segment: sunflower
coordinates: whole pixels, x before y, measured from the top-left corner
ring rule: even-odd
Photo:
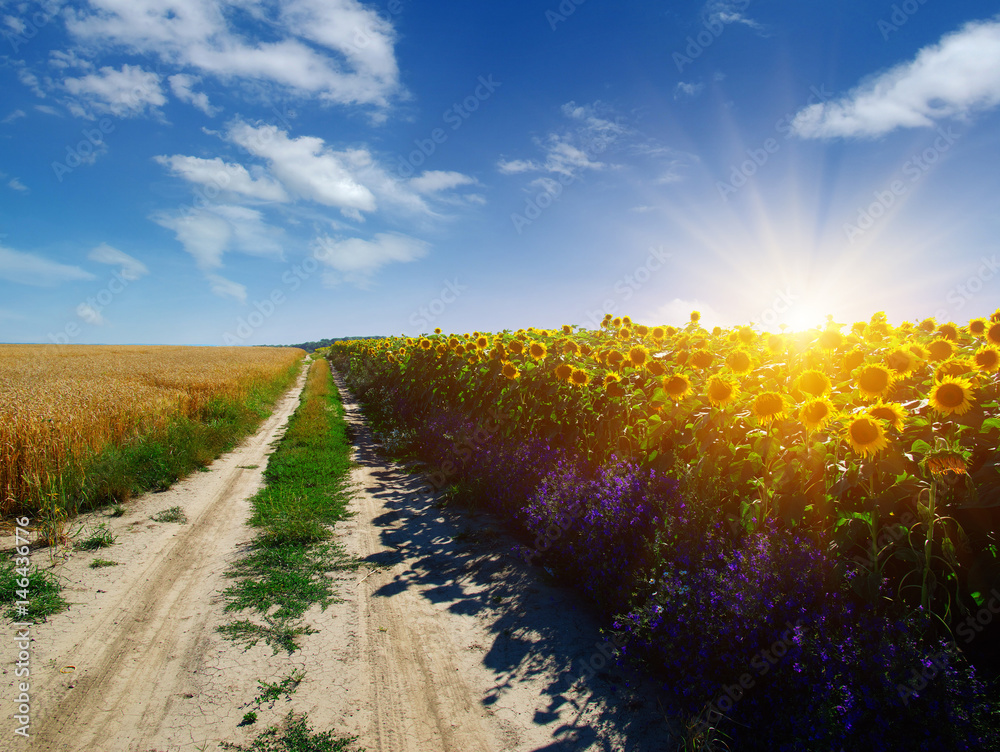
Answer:
[[[571,335],[573,333],[573,329],[572,325],[563,325],[562,328],[563,334],[567,335]]]
[[[819,336],[817,343],[821,350],[835,350],[843,344],[844,338],[842,333],[836,329],[829,328],[822,332]]]
[[[690,320],[692,323],[696,323],[700,321],[701,315],[700,311],[692,311],[690,314]]]
[[[621,328],[622,324],[622,319],[619,317],[615,317],[617,318],[612,319],[610,324],[610,328],[617,329]]]
[[[804,371],[800,374],[796,382],[797,388],[802,391],[815,397],[821,397],[831,390],[832,386],[830,379],[824,372],[814,369]]]
[[[947,376],[935,383],[929,398],[931,407],[938,412],[947,415],[951,414],[962,415],[972,408],[973,400],[972,393],[974,388],[970,380],[952,376]]]
[[[877,419],[883,420],[898,431],[902,431],[904,426],[905,420],[908,414],[905,408],[898,403],[892,402],[887,403],[880,400],[876,403],[868,408],[867,414]]]
[[[579,354],[583,356],[588,356],[592,354],[592,349],[589,345],[585,344],[581,344],[579,347]]]
[[[767,339],[767,348],[772,355],[779,355],[785,351],[787,344],[785,336],[781,334],[770,334]]]
[[[1000,345],[1000,322],[994,322],[986,329],[986,339],[992,344]]]
[[[621,317],[622,326],[627,327],[631,327],[633,323],[629,316],[626,315]]]
[[[515,380],[519,377],[520,373],[516,367],[512,363],[508,362],[503,365],[502,373],[505,377],[510,380]]]
[[[965,358],[952,358],[941,364],[935,371],[935,376],[938,380],[946,376],[961,376],[969,373],[975,369],[976,365],[972,360]]]
[[[609,372],[605,374],[603,381],[604,386],[606,387],[610,384],[620,382],[620,377],[616,374],[612,372]]]
[[[936,475],[951,472],[958,474],[967,474],[967,470],[965,458],[959,453],[954,451],[944,450],[925,457],[925,464],[927,468],[931,473]]]
[[[691,354],[690,361],[692,367],[700,370],[705,369],[711,366],[714,359],[714,355],[706,349],[699,349]]]
[[[572,340],[568,340],[563,346],[563,353],[565,354],[576,355],[579,351],[579,347],[577,343]]]
[[[842,362],[843,369],[849,373],[854,371],[859,366],[862,364],[865,358],[865,351],[860,349],[853,349],[844,354]]]
[[[659,361],[651,360],[646,367],[650,374],[654,376],[662,376],[666,373],[666,369]]]
[[[436,346],[435,350],[439,356],[443,356],[448,352],[448,348],[446,344],[443,343]]]
[[[436,327],[434,330],[434,333],[438,335],[439,335],[442,333],[442,329],[440,327]]]
[[[671,399],[675,401],[679,401],[691,394],[692,390],[691,382],[687,376],[683,374],[676,374],[663,378],[663,387]]]
[[[854,451],[864,457],[869,454],[873,455],[888,446],[888,441],[882,421],[867,414],[858,414],[853,417],[844,432],[844,437]]]
[[[976,318],[970,320],[967,326],[967,330],[974,336],[980,337],[984,335],[989,325],[985,318]]]
[[[927,318],[920,322],[918,328],[926,333],[934,332],[937,327],[937,324],[934,318]]]
[[[616,350],[612,350],[608,352],[606,359],[609,365],[614,368],[618,368],[621,363],[625,360],[625,356],[620,352]]]
[[[466,350],[466,349],[463,345],[459,345],[454,348],[454,350],[455,354],[461,356],[465,354]]]
[[[547,355],[547,349],[544,344],[533,340],[529,345],[529,353],[532,358],[537,361],[543,361]]]
[[[835,413],[834,407],[830,400],[824,397],[818,397],[805,403],[799,411],[798,416],[799,420],[811,431],[821,430],[833,417]]]
[[[736,349],[729,354],[726,359],[726,364],[734,374],[742,375],[751,371],[753,367],[753,363],[749,353],[742,349]]]
[[[749,326],[741,326],[737,332],[737,339],[745,345],[753,344],[756,341],[757,333]]]
[[[567,363],[562,363],[556,367],[554,371],[556,377],[562,381],[569,381],[573,373],[573,367]]]
[[[953,345],[946,339],[939,338],[930,343],[927,347],[928,354],[930,361],[943,361],[949,358],[953,353]]]
[[[782,396],[775,392],[763,392],[756,397],[752,403],[751,410],[754,415],[763,425],[773,420],[783,418],[786,407],[785,402]]]
[[[684,349],[680,349],[674,356],[674,361],[680,365],[684,365],[687,361],[689,356],[689,352]]]
[[[944,339],[952,341],[957,341],[959,335],[958,328],[954,323],[947,323],[939,326],[937,331]]]
[[[974,358],[975,365],[978,370],[989,373],[997,371],[1000,367],[1000,350],[994,345],[986,345],[981,348],[975,353]]]
[[[617,382],[613,382],[605,385],[605,391],[609,398],[619,398],[624,397],[626,393],[624,388]]]
[[[907,348],[919,361],[928,360],[928,352],[924,347],[915,343],[908,346]]]
[[[628,360],[631,365],[636,368],[641,368],[647,364],[649,360],[649,352],[647,348],[641,345],[637,345],[630,349],[628,355]]]
[[[909,373],[915,369],[918,363],[916,355],[908,349],[901,347],[897,347],[886,356],[886,363],[892,370],[901,375]]]
[[[569,381],[576,386],[586,386],[589,382],[591,377],[585,370],[577,368],[578,369],[573,369]]]
[[[622,340],[628,339],[632,336],[632,332],[629,328],[622,326],[617,333],[617,337]]]
[[[424,350],[429,350],[432,346],[432,342],[427,339],[421,338],[419,342],[419,346]]]
[[[710,403],[716,407],[722,407],[735,399],[739,391],[739,387],[737,383],[724,377],[717,375],[712,375],[707,382],[707,393]]]
[[[489,341],[487,337],[483,336],[478,336],[475,342],[477,349],[483,350],[489,345]]]
[[[855,372],[855,383],[862,396],[869,399],[884,397],[892,384],[893,378],[892,372],[884,366],[876,364],[870,364],[858,368]]]
[[[645,325],[635,325],[635,332],[638,336],[642,338],[646,337],[649,333],[649,327]]]
[[[667,335],[666,330],[663,326],[657,326],[652,329],[651,334],[654,341],[658,343],[665,339]]]
[[[524,351],[524,343],[517,339],[513,339],[508,343],[507,348],[510,353],[516,355],[521,355]]]

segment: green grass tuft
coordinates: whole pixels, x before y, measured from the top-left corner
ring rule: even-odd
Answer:
[[[74,549],[84,551],[95,550],[113,545],[116,538],[115,534],[103,523],[100,524],[93,528],[85,538],[74,543]]]
[[[20,588],[19,580],[23,581],[21,574],[12,560],[0,566],[0,605],[7,605],[3,616],[15,622],[44,622],[48,616],[68,608],[69,604],[61,595],[59,583],[54,574],[36,567],[28,569],[28,588]],[[18,590],[26,590],[28,604],[22,612],[16,602],[21,599]]]
[[[163,523],[177,523],[184,524],[188,521],[186,516],[180,506],[175,506],[159,512],[151,517],[152,520]]]
[[[238,752],[346,752],[358,737],[335,737],[333,731],[315,732],[309,727],[306,715],[297,716],[290,712],[281,725],[269,728],[256,737],[248,747],[228,742],[221,742],[222,749]]]
[[[116,566],[120,563],[113,561],[99,558],[95,558],[89,565],[90,568],[100,568],[114,566]]]

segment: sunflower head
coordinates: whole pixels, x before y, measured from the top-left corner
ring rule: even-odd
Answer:
[[[990,344],[1000,345],[1000,321],[993,321],[986,330],[986,338]]]
[[[922,321],[918,324],[918,329],[928,334],[934,332],[937,327],[937,324],[934,318],[927,318]]]
[[[646,366],[647,369],[652,376],[663,376],[666,372],[666,370],[662,363],[651,359]]]
[[[605,374],[603,381],[604,385],[607,386],[610,384],[620,382],[620,377],[616,374],[612,372],[609,372]]]
[[[965,457],[961,453],[947,449],[940,451],[936,451],[926,456],[924,460],[925,467],[934,475],[941,475],[950,472],[957,474],[967,474],[967,469]]]
[[[783,353],[787,347],[787,340],[785,336],[781,334],[769,334],[767,340],[767,350],[773,355],[779,355]]]
[[[582,369],[577,368],[572,370],[569,380],[573,385],[580,386],[586,386],[590,380],[590,376],[588,372]]]
[[[754,400],[751,407],[751,412],[762,424],[766,424],[770,422],[784,417],[786,406],[784,399],[779,393],[771,391],[760,393]]]
[[[547,354],[547,348],[542,342],[532,341],[529,345],[529,354],[535,361],[543,361]]]
[[[692,323],[696,323],[700,321],[701,315],[700,311],[692,311],[690,314],[690,320]]]
[[[432,343],[429,339],[421,338],[419,342],[420,348],[424,350],[428,350],[432,348]]]
[[[859,367],[855,372],[855,383],[862,396],[868,399],[873,399],[886,396],[893,381],[892,372],[884,366],[876,364],[870,364]]]
[[[699,349],[691,354],[690,360],[690,364],[692,367],[700,370],[709,368],[714,360],[714,356],[710,351],[703,349]]]
[[[800,408],[798,416],[800,421],[804,424],[809,431],[817,431],[822,429],[835,415],[835,410],[829,399],[822,397],[818,397],[807,402]]]
[[[832,386],[830,379],[824,372],[816,369],[809,369],[801,373],[796,382],[797,388],[801,391],[811,395],[816,398],[821,397],[831,390]]]
[[[518,370],[515,365],[509,362],[504,364],[502,372],[505,377],[510,380],[516,380],[520,374]]]
[[[984,372],[991,373],[996,372],[1000,367],[1000,349],[994,345],[986,345],[981,348],[975,353],[974,358],[975,367],[979,370]]]
[[[942,361],[947,359],[953,355],[953,345],[946,339],[940,338],[933,341],[927,346],[928,358],[932,361]]]
[[[649,359],[649,352],[646,347],[639,345],[633,347],[629,350],[628,357],[629,364],[636,368],[641,368],[646,365]]]
[[[866,356],[865,350],[855,348],[845,353],[842,361],[843,369],[849,373],[854,371],[859,366],[862,364]]]
[[[618,331],[617,334],[618,339],[624,340],[629,339],[632,335],[631,330],[627,327],[622,326]]]
[[[649,327],[645,325],[637,325],[634,327],[637,335],[642,338],[646,337],[649,333]]]
[[[756,332],[749,326],[741,326],[737,331],[737,338],[743,345],[749,345],[755,342],[757,337]]]
[[[967,329],[972,336],[980,337],[984,335],[989,325],[985,318],[975,318],[970,320],[967,326]]]
[[[666,329],[662,326],[657,326],[652,328],[651,335],[654,341],[658,343],[663,341],[667,337]]]
[[[832,328],[828,328],[819,335],[817,342],[818,347],[823,350],[835,350],[843,344],[844,340],[844,336],[838,329]]]
[[[945,324],[940,325],[937,330],[938,334],[943,338],[950,341],[957,341],[959,336],[958,327],[954,324],[949,322]]]
[[[914,370],[918,363],[916,355],[908,349],[903,347],[897,347],[890,352],[886,357],[886,362],[887,366],[898,374],[902,375],[907,374]]]
[[[562,350],[566,354],[574,355],[578,353],[580,348],[576,342],[572,340],[569,340],[564,343]]]
[[[739,348],[731,352],[726,359],[726,364],[734,374],[742,375],[750,372],[753,367],[753,363],[749,354],[746,350]]]
[[[562,331],[564,335],[570,335],[573,333],[573,329],[572,325],[563,325],[562,327]]]
[[[625,356],[620,352],[616,350],[610,350],[608,353],[606,358],[607,362],[611,367],[616,368],[625,360]]]
[[[952,358],[939,365],[935,372],[936,379],[940,379],[946,376],[961,376],[969,373],[975,369],[976,365],[972,360],[964,358]]]
[[[524,351],[524,345],[522,341],[518,339],[513,339],[508,343],[507,348],[510,353],[516,355],[521,355]]]
[[[687,376],[683,374],[674,374],[664,378],[662,384],[664,389],[670,398],[675,401],[680,401],[689,395],[692,390],[691,382]]]
[[[707,382],[707,395],[711,404],[716,407],[721,407],[731,402],[737,397],[739,390],[739,385],[734,381],[717,374],[710,377]]]
[[[567,363],[560,363],[555,369],[554,373],[557,378],[562,381],[567,381],[570,379],[573,372],[573,367]]]
[[[880,400],[867,409],[867,414],[877,419],[885,421],[885,423],[892,426],[895,430],[899,431],[903,430],[907,413],[906,409],[898,403],[892,402],[884,402]]]
[[[883,422],[879,419],[863,413],[854,416],[845,428],[844,437],[854,451],[864,457],[870,454],[875,454],[888,446],[888,440],[886,436]]]
[[[953,413],[957,415],[962,415],[971,409],[974,399],[973,394],[974,388],[970,380],[954,376],[947,376],[936,382],[931,391],[929,399],[931,408],[944,415],[949,415]]]

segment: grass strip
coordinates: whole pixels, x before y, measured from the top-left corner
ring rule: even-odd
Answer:
[[[358,737],[336,737],[332,731],[316,732],[309,727],[307,715],[296,716],[291,712],[280,726],[270,727],[255,738],[248,747],[227,742],[221,742],[221,748],[237,752],[346,752]]]
[[[299,623],[306,611],[315,603],[324,609],[336,600],[329,572],[358,566],[331,537],[331,525],[347,516],[346,478],[350,467],[351,440],[342,404],[332,381],[328,363],[322,359],[312,362],[302,398],[276,451],[271,455],[265,474],[266,485],[251,501],[253,510],[248,523],[259,530],[247,553],[225,573],[235,582],[223,591],[227,612],[250,612],[250,616],[220,627],[221,633],[249,648],[262,639],[276,652],[297,650],[296,637],[313,631]]]

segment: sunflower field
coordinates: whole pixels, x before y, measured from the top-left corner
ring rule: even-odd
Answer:
[[[391,451],[421,465],[430,490],[442,490],[500,513],[524,543],[519,553],[528,563],[545,565],[589,595],[623,645],[621,659],[661,677],[676,717],[688,719],[681,735],[706,748],[722,737],[731,749],[979,749],[998,744],[997,676],[1000,608],[1000,311],[962,326],[928,320],[891,326],[882,312],[850,326],[833,322],[805,332],[766,333],[747,326],[707,330],[694,312],[686,327],[648,326],[608,315],[598,330],[541,329],[339,342],[327,351]],[[781,660],[760,662],[760,652],[780,643]]]

